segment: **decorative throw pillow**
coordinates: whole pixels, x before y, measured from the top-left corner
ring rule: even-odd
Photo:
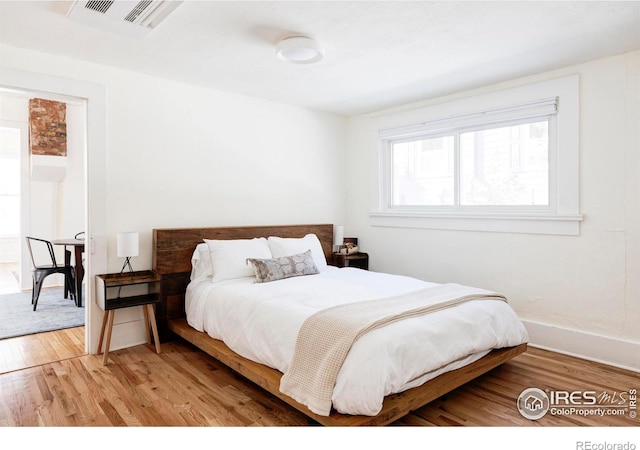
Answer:
[[[253,266],[257,282],[261,283],[274,281],[287,278],[306,275],[319,274],[318,269],[313,259],[311,250],[307,250],[306,252],[294,255],[268,259],[247,258],[247,263]]]

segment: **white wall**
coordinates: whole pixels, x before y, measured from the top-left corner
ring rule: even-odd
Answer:
[[[638,181],[640,170],[640,51],[585,64],[456,95],[405,106],[373,115],[363,115],[350,118],[347,163],[350,168],[348,191],[348,218],[345,233],[358,236],[363,251],[370,252],[370,269],[410,275],[435,282],[456,282],[497,290],[508,295],[515,310],[526,322],[534,344],[640,369],[640,185]],[[585,218],[578,237],[374,227],[369,224],[372,166],[377,154],[377,130],[373,128],[374,116],[416,108],[453,99],[559,77],[579,73],[581,79],[580,184],[581,211]]]
[[[105,244],[109,272],[118,272],[123,264],[115,250],[117,231],[140,231],[140,256],[132,259],[134,270],[151,269],[151,237],[153,228],[256,224],[329,223],[344,221],[346,207],[344,166],[346,118],[278,103],[189,85],[118,69],[0,45],[3,67],[103,85],[106,90],[106,205],[89,204],[89,208],[106,208]],[[136,344],[146,340],[140,311],[136,310],[117,310],[112,349]],[[91,350],[96,348],[100,315],[92,314]],[[100,252],[103,244],[99,242],[95,252]]]
[[[346,120],[340,117],[267,101],[124,73],[122,78],[109,89],[109,121],[110,139],[108,147],[108,211],[112,232],[137,230],[141,232],[142,257],[133,259],[134,268],[142,268],[151,266],[151,229],[160,227],[331,222],[339,218],[345,207],[343,174],[344,142]]]

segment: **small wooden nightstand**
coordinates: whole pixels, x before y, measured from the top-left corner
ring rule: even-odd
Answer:
[[[160,276],[152,271],[140,271],[131,273],[127,272],[121,273],[96,275],[98,287],[97,292],[99,306],[105,311],[102,323],[97,354],[101,353],[103,341],[107,330],[103,361],[103,365],[107,364],[115,310],[123,308],[139,306],[143,307],[148,344],[152,344],[151,335],[151,329],[153,333],[153,339],[157,353],[161,353],[155,316],[154,305],[159,299],[158,295],[160,282]],[[121,296],[123,289],[127,292],[127,296]]]
[[[357,253],[350,255],[342,255],[335,253],[335,265],[338,267],[352,267],[359,268],[364,270],[368,270],[369,258],[367,253]]]

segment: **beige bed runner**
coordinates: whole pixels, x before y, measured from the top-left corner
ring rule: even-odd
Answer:
[[[303,324],[298,335],[294,354],[289,369],[281,378],[280,391],[306,406],[314,413],[325,416],[330,414],[332,403],[332,395],[337,376],[346,357],[353,343],[365,333],[376,328],[404,319],[426,314],[454,306],[471,300],[488,299],[497,299],[507,301],[501,294],[476,288],[455,284],[444,284],[397,296],[337,306],[320,311],[308,318]]]

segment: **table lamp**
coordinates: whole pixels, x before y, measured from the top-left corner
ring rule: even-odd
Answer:
[[[139,232],[117,232],[117,256],[126,258],[120,273],[124,273],[124,269],[128,267],[130,273],[134,273],[130,261],[130,257],[138,256],[139,252]]]

